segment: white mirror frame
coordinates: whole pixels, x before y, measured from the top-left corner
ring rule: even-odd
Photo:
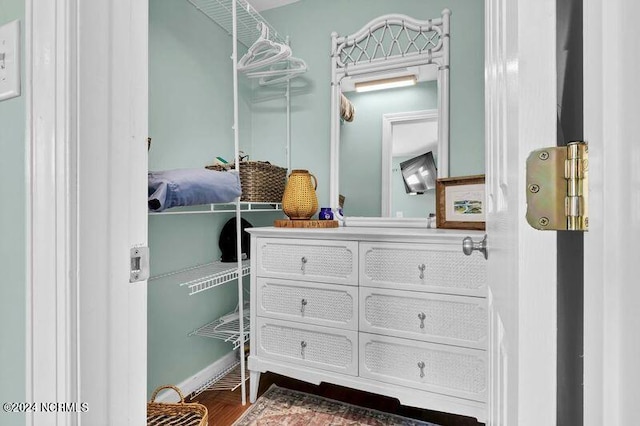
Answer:
[[[438,177],[448,177],[449,125],[449,32],[450,10],[445,8],[439,18],[421,21],[405,15],[397,14],[383,15],[371,21],[354,34],[341,37],[336,33],[332,33],[332,47],[331,62],[332,70],[331,93],[331,137],[330,170],[330,205],[333,211],[338,211],[339,183],[340,115],[341,81],[346,77],[356,78],[362,76],[393,71],[400,68],[415,67],[431,64],[437,65],[438,99]],[[404,32],[413,35],[413,40],[428,40],[434,32],[438,35],[437,43],[430,48],[414,46],[416,51],[393,55],[394,44],[399,49],[396,39],[392,37],[388,40],[378,39],[373,33],[384,28],[396,28],[389,33],[398,35]],[[383,42],[390,44],[383,47]]]
[[[392,207],[391,185],[392,177],[393,139],[393,125],[410,123],[438,121],[439,113],[435,108],[434,110],[425,110],[384,114],[382,118],[382,148],[381,175],[382,179],[381,184],[381,217],[391,217]],[[441,158],[443,164],[448,164],[448,158],[442,158],[440,152],[447,151],[443,146],[442,139],[438,139],[436,158],[438,173],[440,173],[440,166]]]

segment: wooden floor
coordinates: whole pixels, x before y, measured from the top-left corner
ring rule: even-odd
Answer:
[[[473,418],[452,415],[444,413],[401,406],[396,399],[381,396],[365,392],[323,383],[318,386],[270,373],[264,373],[261,377],[258,396],[262,394],[273,384],[282,387],[314,394],[360,406],[372,408],[383,411],[438,424],[444,426],[475,426],[482,425]],[[225,391],[207,391],[193,399],[207,407],[209,414],[209,426],[229,426],[242,415],[244,411],[250,407],[247,395],[247,404],[242,407],[239,389],[233,392]]]

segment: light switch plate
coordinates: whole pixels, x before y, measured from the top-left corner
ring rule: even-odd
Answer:
[[[19,96],[21,87],[20,78],[20,22],[16,20],[0,26],[0,101]]]

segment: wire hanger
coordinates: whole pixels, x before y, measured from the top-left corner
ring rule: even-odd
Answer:
[[[303,59],[291,56],[285,60],[272,65],[268,69],[248,72],[245,75],[250,78],[255,78],[277,76],[288,74],[297,74],[307,71],[307,66]]]
[[[259,81],[259,85],[263,86],[274,85],[280,83],[286,82],[302,74],[307,71],[307,67],[303,60],[299,59],[301,63],[300,67],[295,68],[291,68],[287,73],[283,73],[279,76],[266,76],[262,77]]]
[[[260,78],[259,84],[263,86],[286,82],[299,75],[307,71],[307,65],[305,61],[299,58],[292,56],[283,61],[269,67],[267,70],[255,71],[245,74],[250,78]]]
[[[258,26],[261,31],[261,36],[254,42],[245,55],[238,61],[237,68],[240,71],[247,71],[254,70],[268,66],[281,61],[290,57],[292,53],[290,47],[284,44],[275,42],[269,40],[269,29],[262,21]]]

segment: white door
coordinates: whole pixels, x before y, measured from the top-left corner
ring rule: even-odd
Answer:
[[[486,0],[486,22],[487,172],[489,256],[488,265],[491,303],[490,388],[489,425],[556,425],[556,377],[563,372],[556,372],[556,232],[533,231],[525,222],[525,159],[531,150],[556,144],[556,103],[555,0],[534,1]],[[640,5],[629,0],[586,0],[584,4],[584,133],[589,146],[590,178],[590,230],[585,235],[584,263],[585,287],[584,350],[584,425],[633,425],[640,416],[640,406],[635,399],[637,384],[640,380],[640,342],[636,332],[640,327],[640,287],[637,270],[639,256],[632,243],[640,239],[640,146],[636,124],[640,115],[640,88],[637,77],[640,72],[640,58],[634,43],[640,36],[640,28],[634,20],[640,11]]]
[[[147,244],[146,170],[147,132],[147,1],[121,0],[114,2],[84,2],[80,0],[26,1],[26,77],[29,189],[28,203],[27,366],[26,400],[47,406],[27,414],[26,425],[145,425],[146,411],[146,281],[130,283],[130,249]]]
[[[540,147],[556,145],[556,103],[555,0],[528,1],[485,0],[486,100],[486,178],[488,204],[487,227],[489,253],[488,260],[488,274],[490,305],[490,364],[488,425],[556,425],[556,254],[555,233],[535,231],[525,221],[526,206],[524,188],[525,160],[529,152]]]

